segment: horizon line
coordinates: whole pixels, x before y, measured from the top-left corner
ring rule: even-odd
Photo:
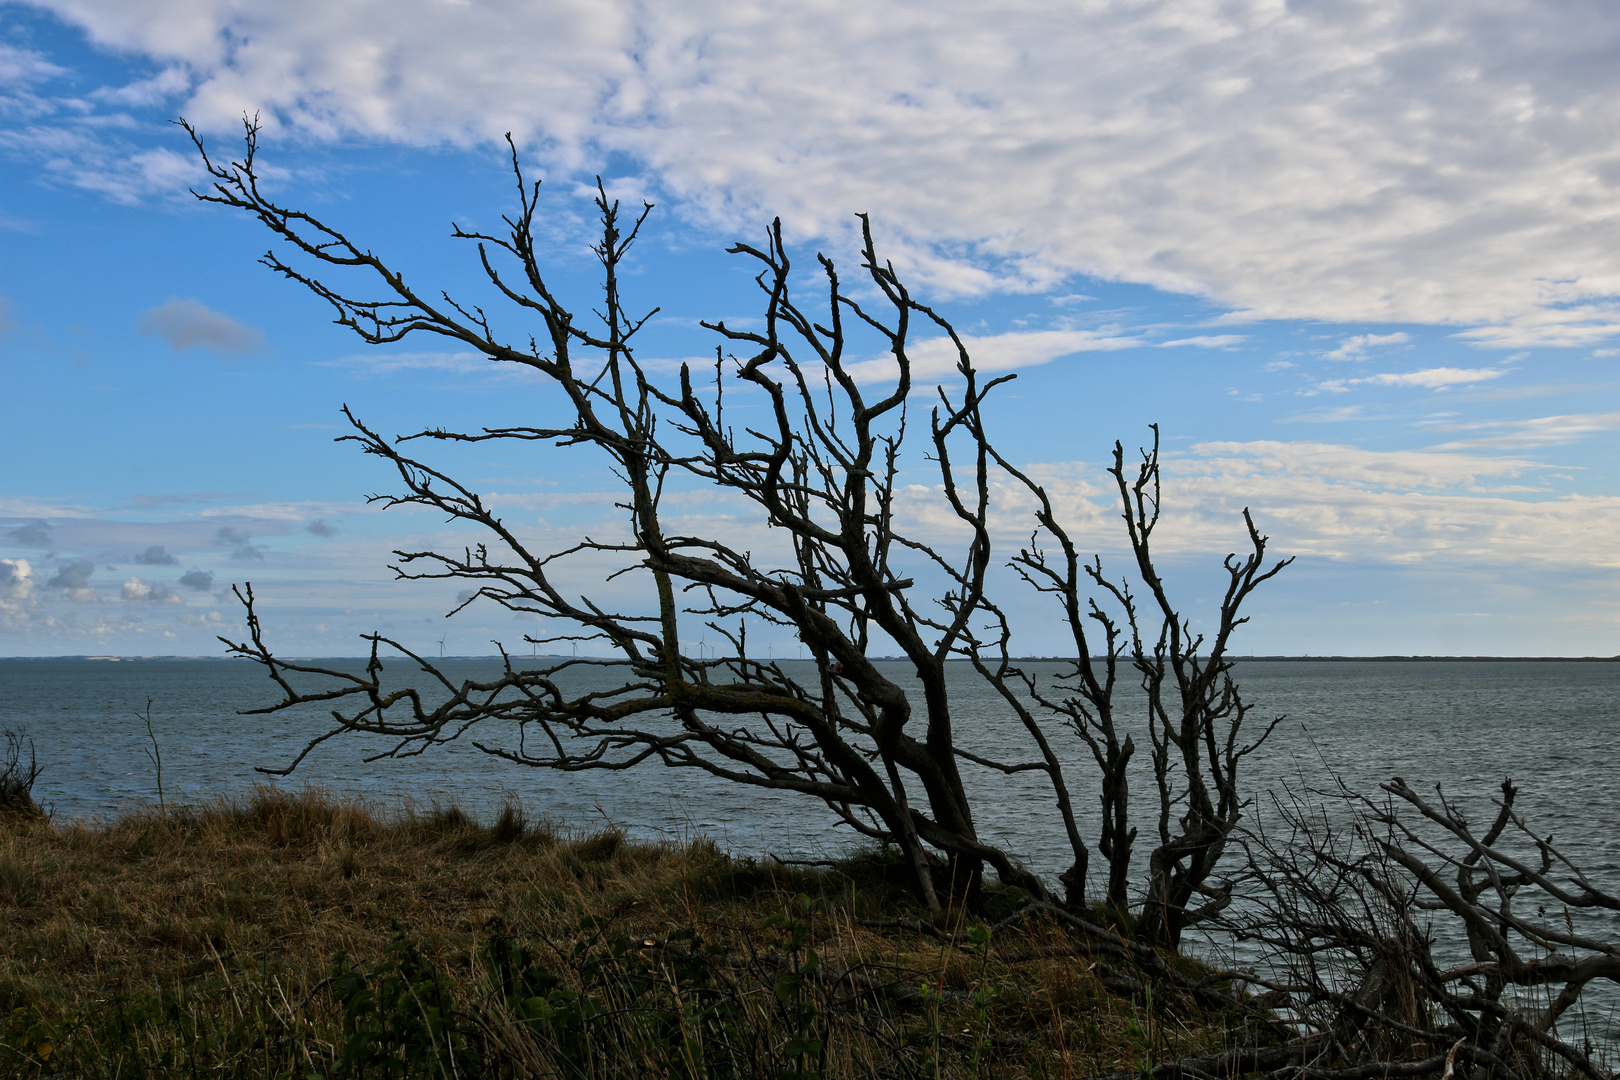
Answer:
[[[1620,662],[1620,656],[1440,654],[1242,654],[1227,657],[1232,661],[1302,662],[1306,661],[1385,662],[1443,661],[1464,662],[1525,662],[1548,661],[1584,662]],[[108,662],[158,661],[205,661],[254,662],[250,658],[234,656],[166,654],[113,655],[77,654],[0,656],[0,661],[55,661],[78,660]],[[289,656],[284,659],[298,661],[368,661],[369,655],[347,656]],[[437,658],[448,661],[502,661],[501,654],[455,654]],[[1053,655],[1027,655],[1009,658],[1015,662],[1071,662],[1077,657]],[[562,654],[548,654],[541,656],[530,656],[531,660],[603,660],[615,658]],[[814,663],[813,659],[785,657],[765,661],[791,664]],[[868,660],[895,662],[907,660],[903,655],[871,655]],[[965,658],[949,657],[948,661],[966,663]]]

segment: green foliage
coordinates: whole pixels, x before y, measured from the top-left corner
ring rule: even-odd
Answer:
[[[994,934],[990,927],[981,923],[970,928],[967,932],[968,942],[979,950],[979,969],[971,997],[975,1008],[974,1027],[975,1034],[969,1072],[974,1077],[978,1077],[981,1064],[993,1048],[990,1032],[992,1021],[991,1008],[997,996],[997,988],[988,981],[987,972],[991,941]]]
[[[789,909],[765,919],[761,929],[779,931],[786,960],[773,985],[774,995],[789,1034],[780,1051],[783,1057],[793,1062],[791,1068],[782,1074],[785,1080],[814,1080],[821,1075],[827,1051],[827,1018],[810,990],[809,982],[820,968],[819,956],[808,944],[815,905],[805,894],[800,894]]]
[[[247,1001],[179,985],[152,992],[118,994],[87,1009],[65,1008],[35,998],[14,1006],[0,1024],[0,1075],[11,1077],[116,1077],[122,1080],[202,1075],[277,1080],[304,1080],[311,1075],[309,1050],[303,1039],[267,1001]]]
[[[48,1069],[57,1055],[60,1025],[47,1019],[35,1005],[25,1005],[10,1009],[0,1041],[7,1053],[0,1059],[13,1067],[34,1071]]]
[[[475,1028],[460,1023],[447,986],[437,969],[423,958],[416,944],[397,932],[384,961],[371,971],[345,970],[332,977],[332,993],[342,1009],[344,1041],[335,1066],[335,1076],[389,1080],[406,1077],[459,1075],[458,1061],[477,1060],[483,1056]]]

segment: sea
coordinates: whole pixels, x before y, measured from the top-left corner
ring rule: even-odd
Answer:
[[[645,764],[630,770],[563,773],[515,764],[478,750],[472,740],[510,746],[515,733],[490,727],[413,756],[388,756],[394,741],[347,732],[318,745],[288,777],[264,772],[287,767],[312,738],[330,729],[330,717],[314,706],[261,716],[244,713],[278,701],[277,690],[258,665],[236,659],[0,659],[0,728],[26,732],[42,769],[33,794],[58,819],[100,820],[158,800],[159,758],[164,799],[171,803],[246,796],[258,785],[313,786],[387,808],[455,806],[488,821],[509,801],[569,829],[592,830],[611,823],[636,836],[679,840],[702,835],[741,855],[817,860],[848,850],[860,840],[814,799],[723,782],[698,771]],[[1518,785],[1520,813],[1596,883],[1620,894],[1620,661],[1254,659],[1238,661],[1234,674],[1253,708],[1246,731],[1283,717],[1243,770],[1248,825],[1264,825],[1282,799],[1343,806],[1322,794],[1349,791],[1380,798],[1379,784],[1399,775],[1420,792],[1441,793],[1484,825],[1505,777]],[[1070,861],[1050,795],[1031,773],[1003,775],[963,762],[981,836],[1009,848],[1034,869],[1056,874]],[[1018,745],[1021,729],[1004,704],[964,666],[953,675],[953,717],[959,743],[983,756],[1002,757]],[[1145,857],[1154,829],[1146,736],[1136,704],[1125,699],[1120,712],[1139,746],[1133,798],[1141,830],[1137,851]],[[1055,726],[1053,742],[1075,764],[1071,786],[1087,839],[1096,837],[1097,806],[1088,753],[1073,734]],[[451,680],[490,678],[499,671],[498,661],[465,657],[441,662]],[[1620,919],[1600,914],[1592,928],[1609,941],[1620,940]],[[1062,665],[1031,661],[1026,668],[1049,679]],[[908,683],[903,663],[885,662],[896,681]],[[1620,1038],[1610,1001],[1606,1035]],[[316,662],[358,669],[359,661]]]
[[[561,773],[514,764],[479,751],[472,740],[501,745],[512,733],[489,728],[416,756],[374,759],[396,745],[378,736],[346,733],[319,745],[288,777],[265,773],[289,765],[310,739],[331,727],[324,709],[312,706],[264,716],[243,713],[278,701],[278,691],[258,665],[236,659],[0,659],[0,728],[27,731],[42,767],[34,796],[61,818],[100,818],[157,799],[157,750],[166,799],[182,801],[247,794],[257,784],[314,785],[381,805],[455,803],[474,816],[493,816],[506,801],[520,801],[528,814],[586,830],[609,822],[649,838],[706,834],[736,852],[803,857],[837,852],[854,839],[812,800],[718,781],[696,771],[648,764],[627,772]],[[1520,809],[1596,872],[1620,876],[1620,662],[1549,660],[1329,660],[1240,660],[1234,673],[1253,709],[1246,731],[1283,716],[1267,743],[1244,763],[1245,786],[1262,805],[1264,793],[1337,784],[1376,797],[1378,784],[1399,775],[1420,792],[1442,787],[1448,797],[1485,808],[1507,776],[1521,789]],[[1052,871],[1068,864],[1053,816],[1039,811],[1051,798],[1030,774],[1006,776],[963,763],[982,833],[1013,848],[1030,865]],[[1003,703],[964,666],[953,679],[953,719],[959,742],[990,757],[1017,747],[1022,731]],[[1073,735],[1055,727],[1054,744],[1074,765],[1075,802],[1083,817],[1094,818],[1087,752]],[[451,658],[442,667],[452,679],[493,677],[499,661]],[[911,683],[901,662],[879,662],[902,686]],[[1138,797],[1150,795],[1151,779],[1144,770],[1133,782]],[[1127,699],[1119,711],[1127,728],[1141,715]],[[1031,662],[1025,668],[1050,677],[1060,664]],[[1146,732],[1135,730],[1140,767],[1146,766]],[[353,660],[309,662],[358,668]]]

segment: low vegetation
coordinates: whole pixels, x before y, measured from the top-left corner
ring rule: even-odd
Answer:
[[[755,1076],[1060,1076],[1140,1072],[1156,1063],[1256,1042],[1263,1015],[1219,1008],[1224,982],[1094,927],[1089,943],[1076,936],[1072,913],[1028,908],[1022,895],[989,889],[979,910],[928,915],[914,901],[909,865],[877,855],[829,865],[789,865],[730,857],[707,840],[645,844],[609,827],[588,830],[527,821],[516,805],[485,826],[453,807],[408,807],[389,813],[326,792],[263,788],[246,800],[137,810],[103,822],[53,822],[38,814],[0,813],[0,1076],[472,1077]]]

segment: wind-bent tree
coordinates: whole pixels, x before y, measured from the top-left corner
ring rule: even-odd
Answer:
[[[286,244],[262,261],[332,304],[337,321],[374,345],[430,333],[539,374],[567,412],[560,425],[421,432],[391,441],[349,413],[352,441],[395,467],[401,488],[382,502],[427,506],[482,529],[486,541],[461,553],[397,551],[399,578],[468,581],[480,599],[547,620],[556,632],[525,639],[538,645],[591,640],[610,655],[506,667],[494,680],[458,682],[396,640],[369,634],[371,661],[362,675],[292,663],[271,652],[247,588],[248,640],[226,646],[264,665],[284,696],[265,713],[312,701],[329,704],[336,724],[306,749],[344,730],[394,735],[403,754],[504,722],[507,738],[475,745],[514,762],[563,770],[626,769],[652,762],[817,799],[856,833],[899,847],[914,869],[918,898],[937,909],[944,887],[972,895],[986,865],[1045,904],[1056,900],[1047,881],[981,834],[962,769],[1043,773],[1074,862],[1060,878],[1069,904],[1084,903],[1090,855],[1074,796],[1099,769],[1107,901],[1125,909],[1133,842],[1126,774],[1136,748],[1130,730],[1147,731],[1159,816],[1144,901],[1144,933],[1174,946],[1184,925],[1221,904],[1209,881],[1243,806],[1237,771],[1270,728],[1245,743],[1247,706],[1232,679],[1226,653],[1244,601],[1287,562],[1265,565],[1266,539],[1247,518],[1250,552],[1226,558],[1229,581],[1211,640],[1193,634],[1153,566],[1152,535],[1159,518],[1159,435],[1131,468],[1117,443],[1113,464],[1138,590],[1082,558],[1043,487],[997,452],[982,414],[989,394],[1013,375],[983,381],[952,325],[909,293],[862,220],[861,290],[847,288],[831,260],[817,256],[822,307],[802,307],[778,221],[761,248],[739,243],[729,251],[754,262],[765,309],[757,330],[705,323],[721,339],[710,384],[687,369],[662,382],[637,360],[634,339],[648,317],[626,309],[619,275],[651,205],[628,218],[599,186],[601,301],[596,324],[579,321],[544,277],[534,227],[539,198],[511,151],[519,201],[503,235],[468,232],[489,282],[529,328],[507,338],[483,308],[419,291],[376,255],[310,214],[280,206],[260,188],[256,126],[249,124],[244,158],[218,164],[188,126],[214,183],[197,197],[248,212]],[[540,552],[472,489],[412,454],[422,440],[539,442],[604,454],[622,486],[623,535]],[[1031,540],[1009,564],[1059,603],[1076,655],[1065,677],[1043,682],[1014,661],[1010,618],[991,596],[993,481],[1010,481],[1038,505]],[[961,539],[935,542],[902,530],[897,500],[918,331],[952,342],[960,390],[938,389],[923,439],[938,495]],[[779,547],[769,555],[668,527],[666,493],[696,484],[743,502]],[[1027,736],[1027,754],[1012,760],[978,753],[952,713],[953,680],[966,670],[989,682]],[[606,560],[645,583],[646,607],[620,611],[580,594],[580,559]],[[789,628],[814,658],[813,676],[749,650],[748,625]],[[856,377],[854,338],[875,332],[896,372],[875,390]],[[380,677],[386,651],[418,664],[431,688],[384,691]],[[873,644],[901,652],[918,687],[911,694],[868,658]],[[1121,677],[1141,680],[1148,712],[1134,721],[1121,717],[1115,691]],[[728,387],[767,403],[739,425],[726,410]],[[723,640],[715,655],[689,656],[694,623]]]

